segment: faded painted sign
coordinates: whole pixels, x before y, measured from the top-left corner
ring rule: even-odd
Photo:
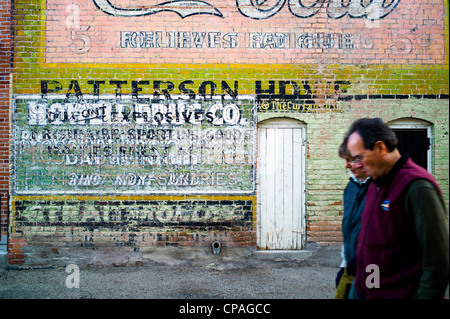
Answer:
[[[127,96],[86,96],[82,99],[69,99],[63,95],[48,94],[44,100],[39,96],[18,96],[15,102],[14,135],[14,172],[13,183],[15,192],[19,194],[31,193],[82,194],[90,193],[94,190],[98,193],[217,193],[223,192],[247,193],[253,191],[255,122],[255,100],[249,96],[236,99],[192,99],[174,96],[169,101],[163,97],[143,96],[138,99]]]

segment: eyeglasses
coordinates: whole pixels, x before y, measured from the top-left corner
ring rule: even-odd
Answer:
[[[353,160],[348,160],[347,162],[351,164],[354,164],[363,162],[363,161],[365,157],[365,155],[358,155],[356,156],[355,156]]]

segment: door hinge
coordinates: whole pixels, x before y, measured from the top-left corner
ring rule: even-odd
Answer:
[[[303,227],[300,229],[296,229],[292,230],[292,232],[299,233],[303,235],[304,233],[305,235],[305,228]]]

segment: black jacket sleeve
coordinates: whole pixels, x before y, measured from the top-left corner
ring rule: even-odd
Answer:
[[[408,188],[405,199],[405,208],[408,218],[413,224],[423,255],[423,273],[421,277],[419,287],[415,294],[416,298],[426,299],[443,298],[449,282],[449,236],[445,218],[446,210],[438,192],[432,183],[426,180],[415,180]]]

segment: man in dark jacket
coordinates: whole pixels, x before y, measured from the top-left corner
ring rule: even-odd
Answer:
[[[380,119],[361,119],[354,122],[346,135],[348,149],[352,159],[372,177],[373,181],[368,190],[357,247],[357,269],[353,287],[350,293],[350,298],[443,298],[449,281],[449,239],[445,221],[446,211],[441,191],[434,178],[426,170],[412,162],[412,160],[401,156],[397,148],[398,142],[394,132]]]
[[[356,258],[357,238],[361,228],[361,216],[364,209],[366,194],[371,181],[370,177],[368,177],[362,167],[356,164],[356,162],[350,159],[350,155],[346,146],[346,139],[341,145],[339,149],[339,156],[345,160],[345,166],[348,170],[350,176],[349,181],[344,191],[343,200],[343,210],[342,229],[343,237],[342,254],[343,260],[341,264],[341,269],[338,273],[336,280],[337,288],[335,295],[335,299],[347,299],[356,271]]]

